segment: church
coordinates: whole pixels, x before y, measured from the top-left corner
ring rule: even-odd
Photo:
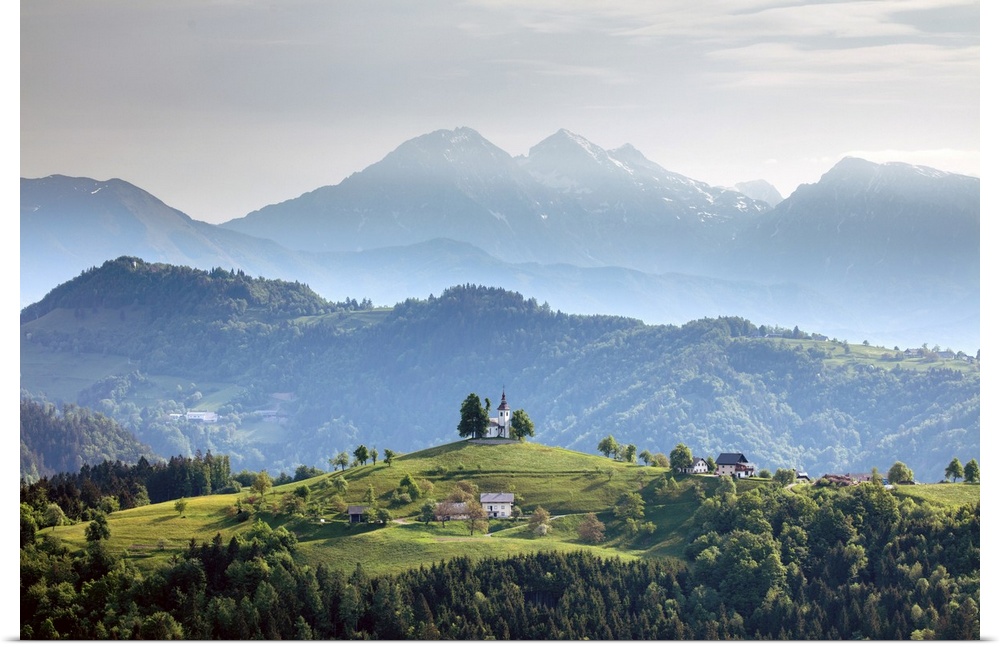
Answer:
[[[504,389],[502,392],[501,401],[497,409],[497,417],[489,417],[489,423],[485,437],[510,438],[510,424],[511,412],[507,403]]]

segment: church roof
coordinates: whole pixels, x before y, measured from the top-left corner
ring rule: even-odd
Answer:
[[[501,401],[499,407],[498,405],[498,410],[509,410],[509,407],[506,401],[505,393],[505,389],[502,393]]]

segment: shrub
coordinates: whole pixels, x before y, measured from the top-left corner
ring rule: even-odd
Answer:
[[[397,507],[411,503],[412,499],[409,493],[404,491],[395,490],[390,499],[390,505]]]

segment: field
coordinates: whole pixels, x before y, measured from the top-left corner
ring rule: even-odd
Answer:
[[[661,468],[628,465],[602,457],[531,443],[483,445],[462,441],[397,457],[390,466],[382,462],[354,467],[271,489],[265,499],[272,503],[303,485],[309,486],[313,513],[302,515],[273,514],[266,505],[258,517],[273,526],[285,525],[298,536],[300,557],[309,564],[322,562],[351,571],[359,561],[371,573],[392,572],[461,555],[478,557],[515,554],[545,550],[588,551],[631,558],[646,556],[681,556],[690,518],[697,506],[695,491],[706,479],[680,475],[677,489],[665,497],[654,495],[654,485],[667,471]],[[218,532],[225,543],[235,534],[248,529],[252,521],[236,521],[235,504],[249,492],[190,498],[182,516],[170,501],[111,514],[109,549],[128,552],[130,560],[141,568],[160,566],[193,541],[209,543]],[[471,533],[463,521],[420,523],[415,518],[426,500],[444,500],[461,480],[474,483],[480,492],[506,491],[515,493],[526,515],[540,505],[553,516],[549,535],[537,537],[528,531],[524,521],[492,521],[489,534]],[[641,489],[647,501],[646,519],[656,524],[657,532],[637,542],[627,542],[619,535],[609,510],[623,493]],[[388,524],[348,524],[345,515],[334,512],[334,479],[342,475],[349,485],[343,502],[360,505],[370,485],[378,495],[379,506],[390,510],[394,521]],[[608,540],[597,547],[580,542],[576,528],[584,513],[595,510],[608,527]],[[411,475],[429,491],[411,503],[393,503],[392,495],[405,475]],[[83,548],[86,523],[43,530],[58,537],[70,548]]]
[[[298,537],[298,554],[306,564],[325,564],[350,572],[359,563],[371,574],[398,572],[458,556],[480,557],[513,555],[542,551],[586,551],[629,559],[648,557],[682,559],[701,491],[711,494],[718,481],[712,477],[674,474],[676,488],[667,490],[660,487],[671,474],[666,469],[628,464],[593,455],[531,443],[485,445],[462,441],[396,457],[391,466],[381,462],[351,468],[272,488],[258,517],[273,527],[284,525]],[[141,568],[150,569],[163,565],[191,543],[211,542],[217,533],[224,542],[250,527],[252,520],[237,521],[235,505],[249,493],[192,497],[182,515],[171,501],[113,513],[109,518],[111,534],[109,549],[128,552],[128,559]],[[537,507],[544,507],[553,517],[548,535],[534,536],[524,520],[491,520],[488,532],[471,533],[464,521],[420,523],[416,518],[426,500],[444,500],[460,482],[474,483],[480,492],[499,491],[513,492],[526,517]],[[958,483],[903,486],[893,489],[894,494],[950,507],[978,501],[980,487]],[[349,524],[344,514],[335,512],[336,491],[334,480],[342,476],[349,486],[341,502],[359,506],[370,486],[376,494],[379,507],[390,511],[393,521],[386,524]],[[655,533],[629,540],[610,511],[623,493],[640,491],[646,503],[644,520],[656,525]],[[269,505],[304,485],[309,486],[311,513],[292,515],[274,512]],[[576,529],[586,513],[593,511],[606,526],[606,541],[595,546],[581,542]],[[86,523],[43,530],[74,549],[84,547]],[[402,479],[408,474],[426,490],[419,499],[406,503],[392,498]],[[768,484],[758,478],[738,481],[740,491]]]
[[[951,483],[925,484],[908,486],[904,485],[895,487],[893,491],[897,496],[904,496],[911,497],[917,500],[951,507],[980,502],[980,484]]]

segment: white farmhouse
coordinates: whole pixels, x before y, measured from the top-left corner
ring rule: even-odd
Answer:
[[[705,459],[700,457],[694,457],[691,466],[682,470],[686,473],[692,474],[700,474],[708,472],[708,465]]]
[[[507,518],[512,516],[514,497],[513,493],[482,493],[480,496],[480,503],[486,513],[488,518]]]

